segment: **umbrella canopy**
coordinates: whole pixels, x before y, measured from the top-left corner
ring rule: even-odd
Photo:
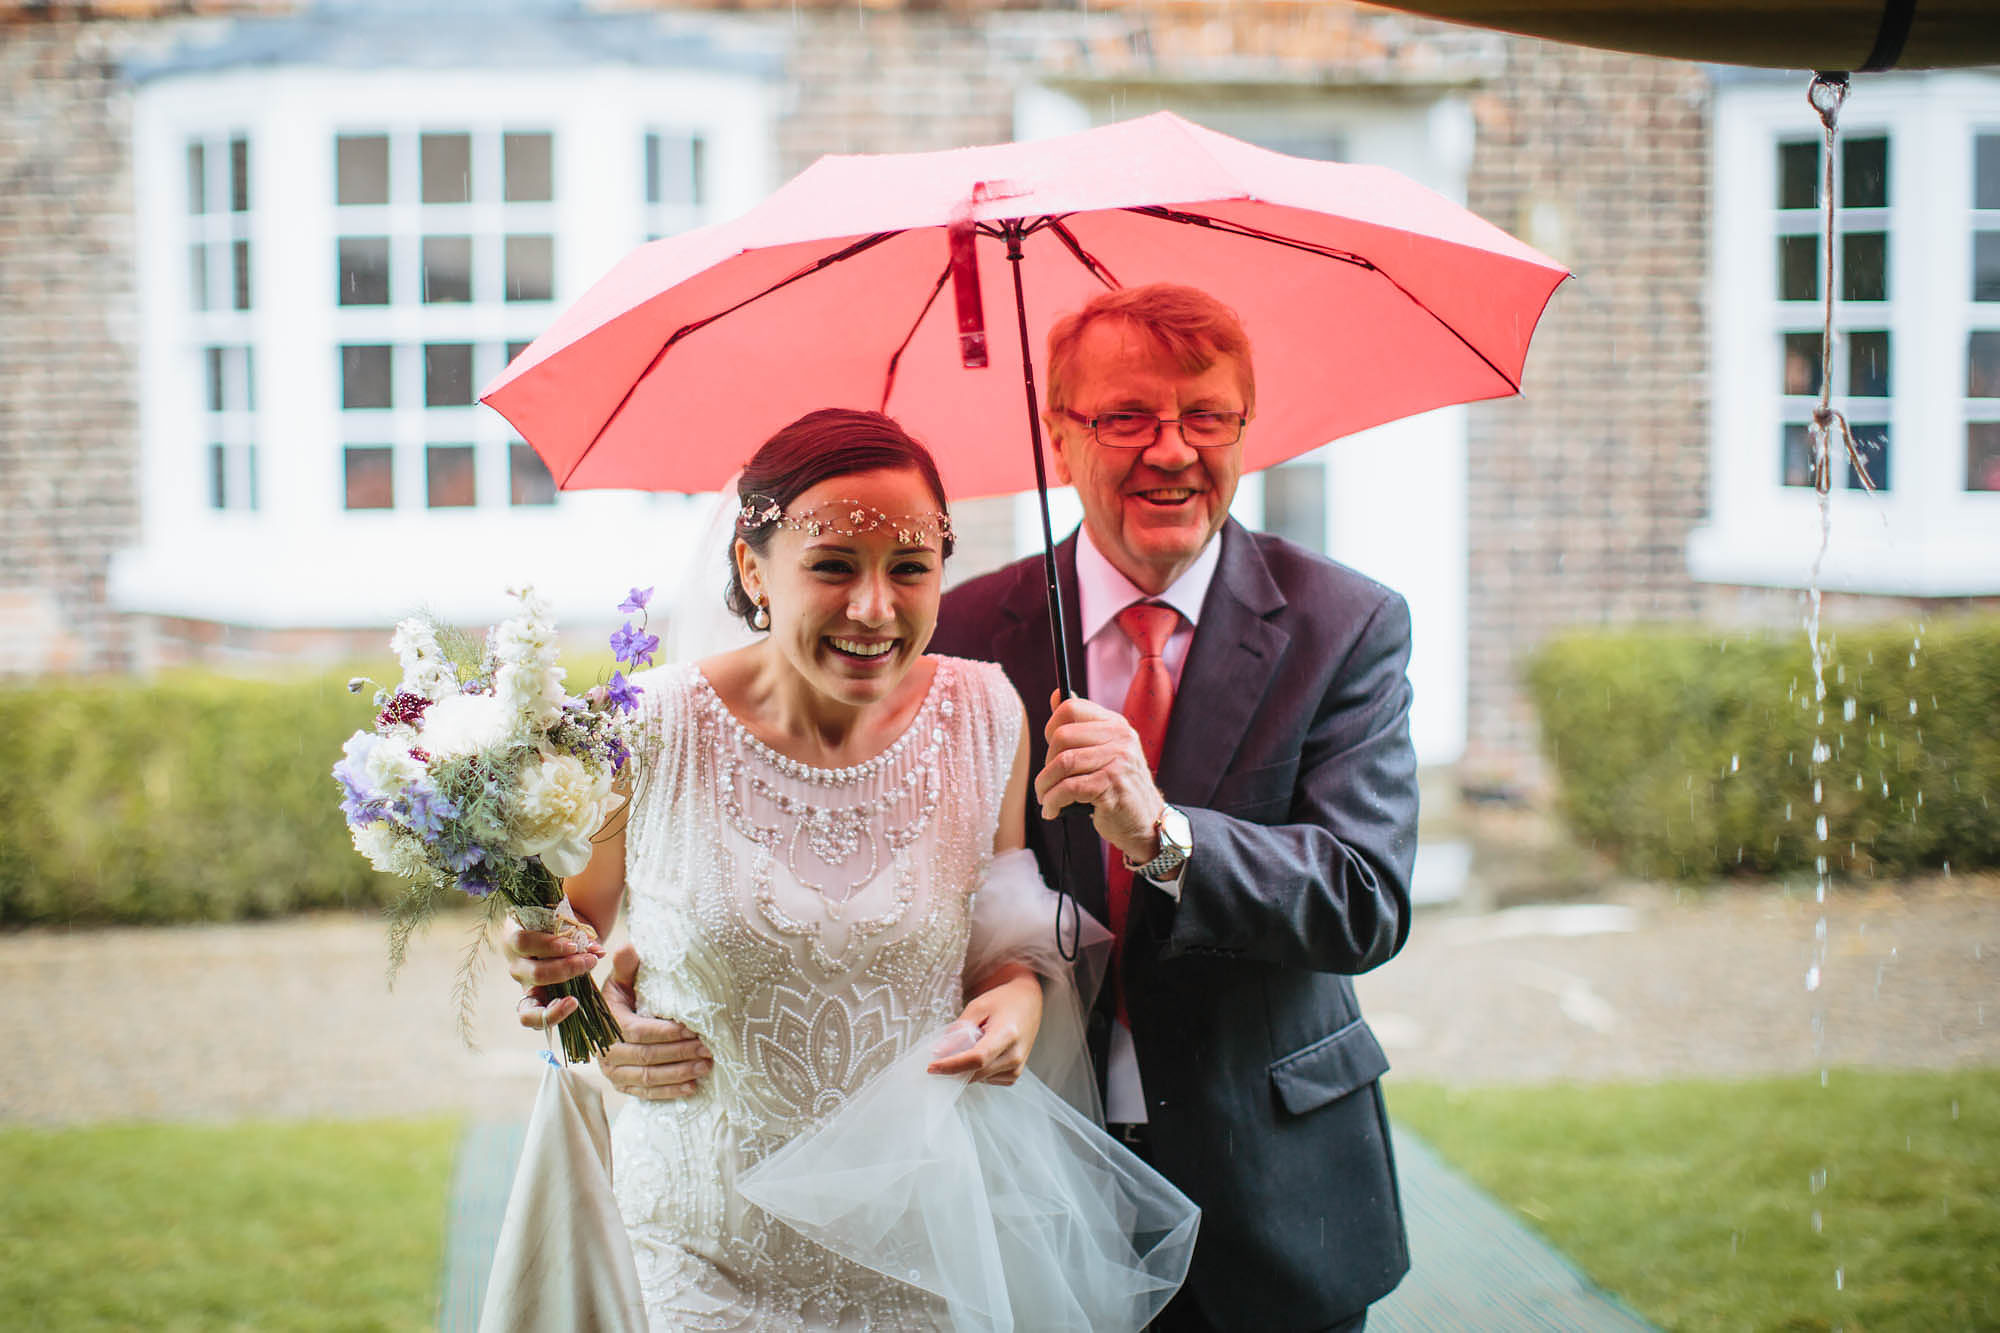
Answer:
[[[1245,467],[1266,466],[1351,432],[1437,407],[1516,393],[1532,331],[1566,269],[1451,201],[1383,167],[1316,162],[1274,153],[1162,113],[1053,140],[913,154],[824,157],[742,218],[647,244],[626,257],[513,362],[481,395],[539,452],[562,488],[718,489],[769,434],[811,409],[834,406],[885,410],[933,449],[952,498],[1021,491],[1037,482],[1023,397],[1025,333],[1108,288],[1169,280],[1203,289],[1237,310],[1253,343],[1257,415],[1245,438]]]

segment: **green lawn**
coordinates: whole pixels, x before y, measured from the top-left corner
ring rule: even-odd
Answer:
[[[1392,1112],[1454,1165],[1513,1208],[1598,1282],[1647,1318],[1669,1330],[2000,1330],[2000,1070],[1906,1073],[1833,1070],[1824,1088],[1818,1075],[1750,1081],[1454,1090],[1396,1080],[1387,1092]]]
[[[0,1130],[0,1307],[8,1328],[43,1330],[415,1330],[433,1327],[451,1164],[461,1127],[450,1119],[412,1121],[95,1127],[56,1131]]]

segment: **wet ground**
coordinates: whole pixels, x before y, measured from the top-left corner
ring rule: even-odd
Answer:
[[[1645,884],[1610,888],[1552,903],[1523,902],[1520,887],[1421,912],[1404,953],[1359,983],[1365,1009],[1400,1076],[1466,1083],[1747,1075],[1845,1065],[1882,1067],[2000,1065],[2000,877],[1951,876],[1897,887],[1834,891],[1822,908],[1810,887],[1751,886],[1695,892]],[[540,1037],[514,1026],[512,983],[490,962],[474,1009],[479,1051],[466,1050],[455,1031],[453,987],[467,925],[447,920],[418,941],[393,994],[384,983],[385,933],[373,917],[316,917],[247,925],[23,933],[10,940],[4,976],[12,1021],[0,1028],[0,1123],[60,1124],[103,1120],[400,1115],[438,1110],[517,1119],[533,1099]],[[1821,988],[1805,986],[1821,916],[1828,944]]]

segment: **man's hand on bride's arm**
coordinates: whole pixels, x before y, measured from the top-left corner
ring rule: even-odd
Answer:
[[[616,1090],[642,1100],[673,1100],[698,1092],[700,1079],[712,1069],[712,1056],[697,1034],[678,1022],[636,1013],[637,950],[627,942],[614,954],[612,974],[601,989],[608,1007],[624,1038],[599,1057],[598,1067]]]
[[[1039,976],[1022,964],[1006,964],[981,979],[958,1021],[976,1025],[982,1031],[978,1041],[967,1050],[934,1060],[927,1068],[931,1074],[952,1075],[971,1073],[972,1081],[1007,1086],[1016,1082],[1036,1039],[1042,1010],[1042,992]]]

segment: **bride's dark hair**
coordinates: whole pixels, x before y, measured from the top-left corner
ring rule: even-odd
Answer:
[[[928,450],[888,416],[878,412],[831,408],[811,412],[773,434],[744,466],[738,482],[739,501],[754,495],[774,501],[781,510],[803,493],[829,479],[868,472],[911,469],[917,471],[931,491],[940,512],[949,512],[943,486],[936,464]],[[742,586],[731,543],[725,599],[730,612],[752,627],[756,605]],[[739,518],[734,534],[759,554],[766,552],[777,522],[748,523]],[[948,534],[943,541],[941,554],[949,558],[955,545]]]

